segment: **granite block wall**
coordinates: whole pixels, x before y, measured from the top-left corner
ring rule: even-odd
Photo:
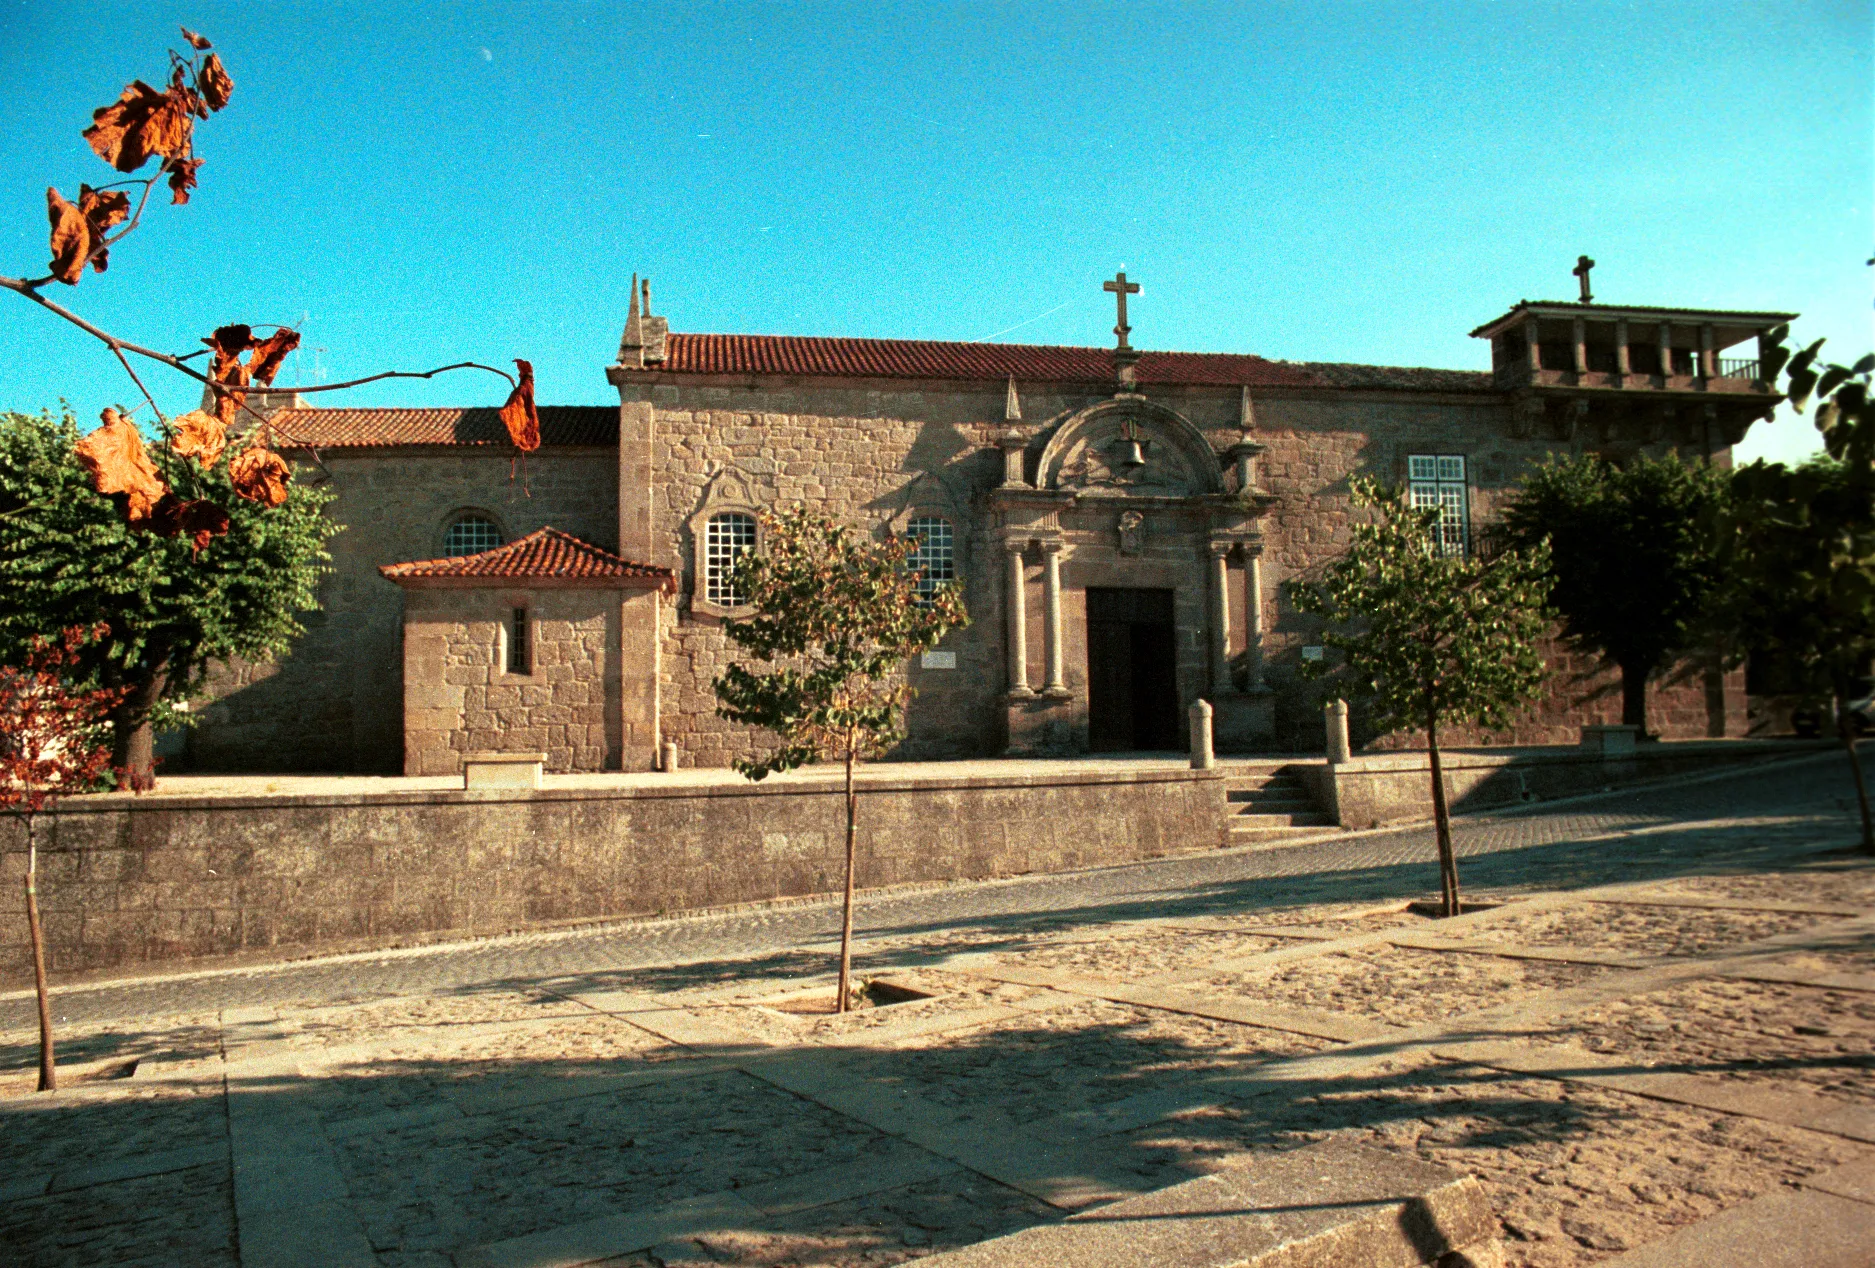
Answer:
[[[838,891],[843,879],[844,811],[836,779],[815,777],[704,786],[198,798],[155,795],[76,798],[43,820],[40,895],[53,972],[260,950],[385,946],[416,936],[498,931]],[[859,883],[863,886],[984,877],[1120,863],[1218,847],[1224,842],[1225,783],[1217,772],[1163,771],[904,779],[876,770],[864,775],[860,802]],[[0,963],[16,986],[30,979],[22,893],[24,829],[11,819],[0,824]]]

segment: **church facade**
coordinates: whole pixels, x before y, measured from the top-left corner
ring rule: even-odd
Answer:
[[[1157,352],[1131,346],[1124,274],[1105,285],[1121,303],[1112,349],[672,332],[636,283],[616,363],[605,369],[617,406],[541,408],[542,447],[518,463],[493,409],[321,409],[277,399],[276,423],[301,443],[306,477],[331,479],[334,564],[300,646],[280,664],[225,666],[180,764],[195,768],[455,773],[468,750],[545,751],[550,770],[654,769],[669,748],[684,765],[722,766],[764,742],[717,717],[710,684],[732,654],[722,626],[747,611],[728,574],[738,551],[761,548],[762,512],[802,501],[878,531],[916,535],[926,576],[960,581],[972,621],[906,669],[916,693],[899,757],[920,759],[1180,749],[1189,704],[1209,699],[1224,752],[1320,751],[1320,693],[1297,672],[1320,633],[1281,598],[1280,583],[1317,567],[1348,544],[1347,477],[1372,474],[1441,509],[1446,549],[1471,550],[1522,473],[1551,453],[1682,451],[1718,461],[1779,399],[1743,350],[1791,315],[1524,301],[1472,332],[1492,345],[1491,372],[1274,361],[1250,355]],[[1573,742],[1581,724],[1620,720],[1616,678],[1557,650],[1548,698],[1496,742]],[[1650,728],[1669,737],[1744,733],[1741,678],[1689,664],[1653,693]]]

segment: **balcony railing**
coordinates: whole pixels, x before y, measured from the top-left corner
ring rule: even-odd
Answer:
[[[1746,359],[1718,358],[1719,377],[1748,379],[1755,381],[1759,379],[1760,364],[1758,359]]]

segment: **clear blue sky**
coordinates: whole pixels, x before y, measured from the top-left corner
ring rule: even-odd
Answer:
[[[269,4],[82,5],[0,1],[0,273],[37,275],[47,258],[43,189],[107,176],[77,133],[134,76],[160,83],[178,22],[212,37],[237,82],[232,107],[200,127],[201,187],[189,207],[159,206],[102,275],[57,295],[126,337],[180,351],[223,321],[304,323],[307,346],[281,377],[311,382],[459,360],[533,359],[543,403],[603,403],[633,270],[652,276],[655,303],[678,330],[1107,344],[1114,314],[1098,283],[1122,264],[1146,289],[1132,306],[1136,345],[1320,360],[1483,368],[1488,350],[1466,332],[1520,298],[1572,298],[1576,254],[1593,255],[1598,300],[1802,312],[1798,331],[1848,358],[1871,347],[1871,16],[1869,3],[1377,3],[853,5]],[[84,419],[134,391],[103,349],[9,294],[0,297],[0,408],[37,409],[66,396]],[[498,403],[506,388],[486,376],[340,393],[351,404]],[[1756,426],[1746,452],[1791,456],[1815,447],[1807,419]],[[166,407],[195,394],[158,367]]]

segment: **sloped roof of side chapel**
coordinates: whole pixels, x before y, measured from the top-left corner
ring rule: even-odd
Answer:
[[[672,333],[665,337],[665,359],[626,375],[833,378],[1002,383],[1013,376],[1022,385],[1059,385],[1111,389],[1114,381],[1113,348],[830,337]],[[1248,354],[1141,351],[1135,373],[1140,387],[1220,387],[1483,394],[1494,390],[1489,372],[1273,360]],[[431,445],[506,448],[510,442],[494,405],[427,408],[288,408],[274,417],[290,448],[344,449]],[[540,406],[543,448],[616,445],[618,406]]]
[[[379,573],[393,582],[484,584],[514,582],[672,589],[677,575],[669,568],[630,561],[550,526],[498,547],[473,554],[379,566]]]

